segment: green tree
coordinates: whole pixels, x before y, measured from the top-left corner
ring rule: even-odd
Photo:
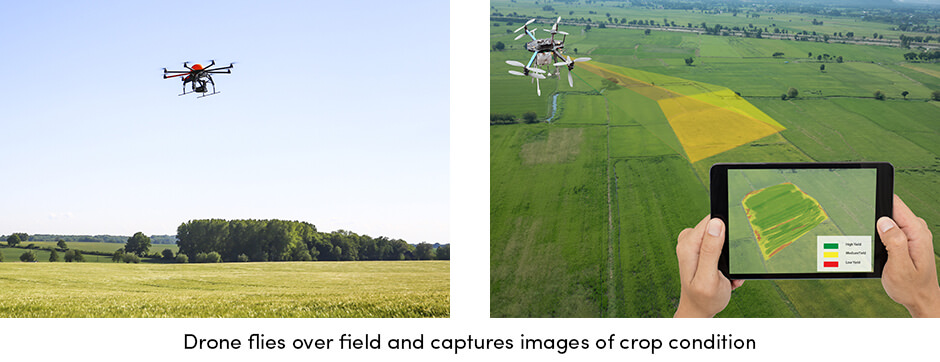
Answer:
[[[499,51],[503,51],[505,48],[505,44],[500,41],[497,41],[493,47],[495,50]]]
[[[148,252],[151,245],[151,239],[145,235],[141,232],[137,232],[131,237],[127,241],[125,245],[125,253],[132,253],[140,256],[144,255]]]
[[[796,98],[799,94],[798,90],[796,88],[790,87],[787,92],[787,94],[786,94],[788,98]]]
[[[820,64],[820,71],[825,71],[825,64]]]
[[[174,258],[174,253],[169,249],[163,249],[162,254],[163,259],[168,260],[173,260]]]
[[[2,250],[0,250],[0,262],[3,262],[3,258],[4,260]]]
[[[83,255],[80,250],[75,250],[74,252],[74,256],[73,261],[78,262],[84,262],[85,260]]]
[[[132,263],[136,264],[140,262],[140,258],[136,255],[131,253],[125,253],[122,257],[122,261],[125,263]]]
[[[932,100],[936,101],[940,101],[940,90],[936,90],[932,92],[931,96]]]
[[[57,247],[63,250],[69,249],[66,243],[63,239],[59,238],[57,241]]]
[[[177,264],[178,263],[188,263],[189,261],[189,259],[187,255],[186,254],[178,253],[176,257]]]
[[[221,260],[221,255],[218,253],[213,251],[207,254],[206,255],[205,262],[208,263],[219,263],[223,260]]]
[[[450,244],[446,244],[438,247],[436,251],[436,259],[439,260],[450,260]]]
[[[240,254],[239,256],[238,254],[237,261],[240,262],[247,262],[250,260],[248,256],[244,254]]]
[[[65,252],[64,257],[64,261],[67,262],[73,262],[75,257],[75,251],[73,250],[69,250]]]
[[[13,247],[17,246],[21,241],[19,234],[15,233],[9,236],[8,236],[7,240],[8,246]]]
[[[885,94],[884,92],[880,90],[876,90],[874,93],[874,95],[875,99],[880,100],[884,100],[885,98]]]
[[[50,252],[49,262],[56,262],[59,260],[59,256],[56,250],[54,249]]]
[[[651,33],[651,29],[645,29],[644,32],[645,35],[650,35]]]
[[[418,260],[429,260],[433,259],[433,246],[426,242],[422,242],[417,244],[415,248],[415,254]]]
[[[194,255],[193,262],[196,263],[205,263],[209,254],[201,252]]]
[[[905,90],[906,91],[902,91],[901,94],[904,99],[906,99],[907,95],[909,95],[909,92]]]
[[[121,262],[125,253],[123,248],[116,250],[112,255],[112,262]]]
[[[19,259],[23,262],[36,262],[37,260],[36,254],[31,250],[29,250],[20,255]]]
[[[687,57],[689,58],[685,58],[685,63],[687,66],[691,66],[694,61],[693,57]]]
[[[523,114],[523,118],[525,121],[525,123],[535,123],[537,120],[537,115],[534,111],[529,111]]]

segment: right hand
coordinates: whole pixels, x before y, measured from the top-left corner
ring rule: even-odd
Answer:
[[[882,283],[887,294],[896,302],[905,306],[913,317],[940,317],[940,295],[932,236],[924,220],[915,216],[896,194],[893,201],[893,219],[884,216],[877,221],[877,230],[887,250],[888,258],[883,272]]]

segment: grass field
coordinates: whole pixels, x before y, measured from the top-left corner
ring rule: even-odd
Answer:
[[[67,245],[70,249],[82,251],[86,262],[111,262],[110,256],[92,255],[86,252],[90,252],[112,253],[117,250],[123,248],[125,244],[117,243],[93,242],[74,242]],[[19,262],[19,256],[28,249],[24,248],[30,244],[34,244],[36,247],[49,248],[56,248],[56,242],[23,242],[15,248],[11,248],[5,245],[0,246],[0,250],[3,254],[3,262]],[[178,252],[178,246],[174,244],[152,244],[150,248],[150,253],[160,253],[165,249],[169,249],[175,253]],[[37,256],[38,262],[48,262],[51,252],[47,250],[32,249]],[[58,251],[60,262],[63,262],[64,252]],[[142,261],[147,261],[150,259],[143,259]]]
[[[449,317],[450,264],[446,261],[404,261],[400,262],[285,262],[202,264],[0,263],[0,318],[37,317],[217,317],[298,318],[321,317]]]
[[[896,167],[895,192],[938,234],[940,222],[940,132],[940,103],[927,101],[932,91],[940,88],[937,64],[903,62],[905,50],[891,47],[713,36],[655,30],[646,36],[641,29],[601,29],[562,24],[559,29],[569,32],[565,50],[612,66],[633,78],[690,97],[707,93],[703,102],[729,111],[755,115],[760,122],[775,121],[782,131],[737,143],[734,147],[698,160],[690,156],[659,103],[623,82],[616,83],[576,66],[575,88],[551,79],[542,82],[542,97],[537,97],[529,80],[508,75],[505,59],[525,60],[530,55],[508,33],[522,23],[491,22],[491,39],[513,47],[491,53],[491,89],[491,113],[514,113],[533,108],[547,119],[552,92],[557,92],[561,117],[550,124],[491,126],[491,315],[495,317],[593,316],[660,317],[672,315],[680,296],[674,245],[681,229],[692,226],[708,213],[708,170],[715,162],[889,161]],[[908,312],[885,295],[879,280],[751,280],[736,291],[721,317],[904,317]],[[552,4],[562,17],[602,19],[607,11],[615,18],[673,20],[678,23],[740,25],[745,22],[798,30],[814,28],[805,14],[778,14],[746,19],[724,14],[702,14],[682,11]],[[820,29],[899,36],[886,25],[832,17]],[[531,1],[492,1],[493,12],[556,17]],[[827,206],[833,199],[799,187],[816,198],[833,220],[864,219],[849,207]],[[713,138],[735,130],[717,120],[711,127],[686,134],[712,134]],[[723,101],[736,92],[751,108],[743,110]],[[843,63],[817,61],[817,53],[844,57]],[[780,100],[790,86],[800,90],[797,99]],[[821,223],[820,228],[841,228],[843,221]],[[889,98],[881,102],[872,96],[879,89]],[[796,246],[796,242],[773,258],[782,258]],[[682,59],[691,55],[696,61],[687,67]]]

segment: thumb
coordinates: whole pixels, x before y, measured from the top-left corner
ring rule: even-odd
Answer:
[[[887,217],[881,217],[877,222],[877,229],[882,242],[885,246],[888,254],[888,263],[901,266],[910,269],[914,268],[908,247],[908,239],[906,235],[897,225],[893,220]]]
[[[725,235],[725,229],[724,224],[721,219],[713,218],[708,222],[701,246],[697,271],[695,276],[702,275],[710,275],[717,273],[718,261],[724,243]]]

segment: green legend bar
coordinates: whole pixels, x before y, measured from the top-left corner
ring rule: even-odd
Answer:
[[[838,249],[838,243],[825,243],[824,245],[824,249]]]

